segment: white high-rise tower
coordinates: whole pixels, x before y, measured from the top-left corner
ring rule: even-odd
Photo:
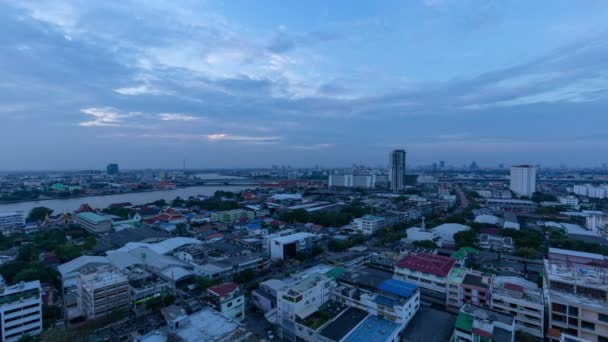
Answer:
[[[514,192],[518,196],[523,196],[530,197],[536,190],[536,168],[532,166],[528,165],[517,165],[511,167],[510,174],[510,190]]]

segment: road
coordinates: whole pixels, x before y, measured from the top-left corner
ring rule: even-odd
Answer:
[[[459,208],[455,209],[455,213],[460,213],[466,209],[469,205],[469,202],[467,198],[466,194],[462,189],[459,184],[454,184],[454,188],[458,196],[459,196],[460,202]]]

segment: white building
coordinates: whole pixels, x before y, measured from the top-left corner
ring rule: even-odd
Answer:
[[[408,255],[396,264],[394,268],[394,278],[400,280],[419,286],[423,299],[440,304],[446,305],[447,284],[449,275],[457,260],[447,257],[423,253],[418,255]]]
[[[237,321],[241,321],[245,319],[245,298],[237,283],[232,282],[225,283],[213,286],[207,289],[207,293],[211,297],[217,311],[221,312],[224,316]]]
[[[455,323],[454,333],[451,341],[458,342],[472,341],[476,342],[481,341],[494,341],[515,342],[515,325],[513,317],[471,304],[466,304],[461,309]]]
[[[386,227],[386,221],[384,217],[371,215],[364,215],[363,217],[354,219],[353,222],[354,227],[365,235],[372,235],[377,231]]]
[[[510,176],[510,190],[513,191],[516,195],[530,197],[536,190],[536,171],[535,167],[527,165],[519,165],[511,167]]]
[[[24,214],[21,210],[16,212],[12,212],[0,213],[0,231],[5,232],[9,232],[17,227],[21,227],[25,225],[25,219]]]
[[[477,223],[488,224],[495,225],[499,225],[503,222],[502,221],[499,217],[493,215],[484,214],[480,215],[476,215],[474,222]]]
[[[536,284],[519,277],[500,276],[493,279],[493,288],[491,300],[492,304],[492,310],[514,316],[516,329],[529,333],[542,339],[544,336],[544,314],[545,310],[543,294]]]
[[[312,241],[314,234],[300,232],[289,235],[272,238],[270,241],[270,255],[272,260],[283,260],[295,257],[298,253],[311,251],[312,245]]]
[[[344,187],[367,188],[375,188],[376,182],[376,175],[363,175],[341,174],[336,175],[329,175],[328,180],[328,187]]]
[[[582,196],[601,199],[604,198],[608,198],[608,185],[600,185],[598,186],[590,184],[575,184],[572,189],[573,193],[577,195]]]
[[[14,285],[6,287],[0,289],[0,336],[2,342],[11,342],[18,341],[21,336],[26,334],[31,335],[39,335],[42,331],[42,311],[41,288],[40,283],[37,279],[36,281],[18,283]]]
[[[126,276],[114,268],[109,267],[104,268],[103,267],[93,272],[80,275],[78,288],[79,298],[79,303],[82,314],[88,319],[94,319],[102,317],[110,313],[115,310],[128,307],[131,303],[129,282]]]
[[[560,204],[568,206],[574,208],[578,208],[579,204],[579,201],[577,197],[575,196],[570,196],[562,196],[558,198]]]

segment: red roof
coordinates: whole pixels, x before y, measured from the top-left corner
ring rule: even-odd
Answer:
[[[483,337],[487,338],[491,338],[492,336],[492,334],[491,333],[478,328],[473,328],[473,334]]]
[[[504,286],[505,289],[507,289],[519,292],[523,292],[524,290],[524,288],[520,285],[509,283],[505,283]]]
[[[498,235],[498,231],[499,232],[497,228],[484,228],[486,229],[482,229],[481,233],[483,233],[491,235]]]
[[[236,290],[238,287],[237,283],[231,282],[228,282],[210,287],[208,290],[221,297],[225,296],[231,293]]]
[[[441,277],[447,277],[456,261],[457,260],[451,258],[432,254],[423,253],[418,255],[409,255],[397,263],[396,266],[400,268],[404,268],[429,274],[432,274]]]

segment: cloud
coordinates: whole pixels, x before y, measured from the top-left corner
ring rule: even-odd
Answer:
[[[206,135],[207,139],[212,142],[223,141],[230,141],[250,143],[275,143],[279,142],[283,138],[274,136],[248,136],[234,135],[222,133],[216,133],[214,134],[210,134]]]
[[[148,85],[140,85],[138,86],[130,87],[126,87],[113,89],[113,91],[119,94],[124,95],[130,95],[132,96],[148,94],[149,95],[156,95],[163,94],[163,92],[158,89],[153,88]]]
[[[124,122],[124,119],[134,116],[134,114],[120,114],[115,108],[109,107],[104,107],[98,108],[93,107],[81,109],[81,113],[95,117],[93,120],[80,122],[79,125],[87,127],[96,126],[102,127],[119,126]]]
[[[334,144],[324,143],[317,143],[319,144],[303,145],[293,145],[289,146],[289,148],[299,150],[310,150],[314,151],[321,150],[329,148],[334,147]]]
[[[198,117],[190,115],[185,114],[173,113],[163,113],[158,115],[161,120],[164,121],[198,121],[202,119],[201,117]]]

